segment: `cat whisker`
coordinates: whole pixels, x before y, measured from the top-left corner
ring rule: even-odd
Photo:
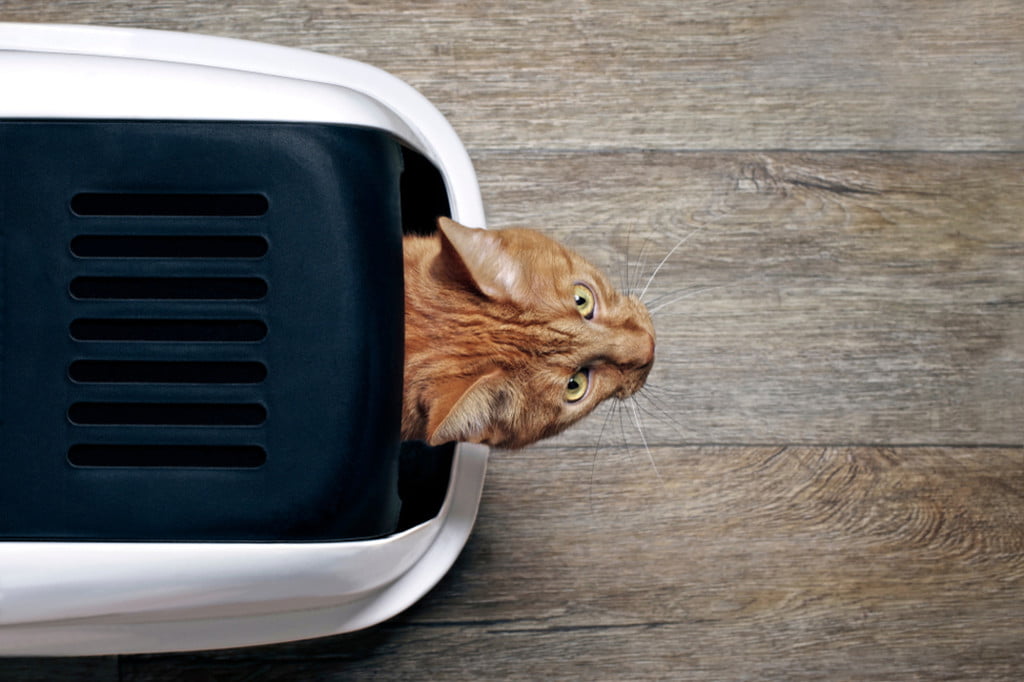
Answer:
[[[618,418],[619,428],[622,441],[631,462],[635,467],[635,459],[631,448],[629,444],[629,440],[626,433],[625,424],[623,420],[623,414],[624,410],[622,401],[614,401],[615,411]]]
[[[642,397],[649,402],[651,408],[646,408],[638,403],[638,407],[647,414],[659,420],[663,423],[671,427],[679,434],[679,426],[677,422],[670,413],[666,411],[664,407],[660,401],[656,399],[647,391],[645,387],[639,391],[636,395]]]
[[[660,387],[645,386],[644,395],[648,397],[652,400],[656,400],[666,398],[673,398],[692,399],[693,395],[691,392],[674,390]]]
[[[633,222],[629,224],[626,236],[625,249],[623,253],[623,271],[620,275],[620,290],[627,295],[635,294],[643,277],[643,270],[647,256],[647,249],[652,240],[652,236],[649,231],[642,244],[639,254],[635,260],[632,257],[632,234],[637,223]]]
[[[706,292],[733,286],[738,283],[729,283],[731,284],[716,285],[693,289],[670,299],[653,307],[648,306],[648,312],[653,316],[659,311],[673,304],[686,299]]]
[[[692,397],[692,393],[684,390],[677,390],[649,383],[644,385],[638,393],[654,400],[661,396],[667,395],[672,396],[681,396]]]
[[[682,402],[689,402],[694,399],[694,395],[693,391],[681,390],[675,390],[666,387],[648,383],[640,389],[639,394],[642,395],[652,402],[658,405],[658,400],[665,400],[670,399]],[[670,419],[672,419],[674,424],[679,423],[670,414]]]
[[[648,407],[638,401],[637,406],[642,413],[658,421],[669,428],[672,433],[681,441],[686,440],[688,435],[680,424],[677,418],[665,411],[661,402],[650,395],[642,392],[637,394],[648,402]]]
[[[627,230],[625,248],[623,254],[623,267],[624,271],[620,276],[620,290],[626,291],[630,282],[630,237],[635,223],[630,223],[630,224]]]
[[[631,425],[635,424],[626,400],[618,400],[610,401],[614,404],[619,423],[619,430],[622,446],[625,450],[630,462],[631,468],[636,469],[638,463],[638,459],[634,451],[635,444],[631,444],[631,439],[628,432],[627,426],[627,422]],[[647,447],[646,441],[643,441],[644,448]],[[656,467],[654,467],[656,473],[658,473]],[[641,439],[643,435],[641,431]]]
[[[668,299],[683,296],[694,295],[711,288],[717,288],[725,285],[690,285],[685,287],[681,287],[677,289],[670,290],[656,296],[645,302],[645,304],[649,311],[657,307]]]
[[[687,291],[667,301],[658,304],[653,307],[648,307],[648,312],[653,316],[659,311],[673,304],[691,297],[710,291],[732,288],[747,282],[750,280],[760,278],[760,275],[751,275],[739,278],[731,282],[703,287]],[[659,317],[662,317],[686,313],[660,313]]]
[[[679,249],[683,244],[704,228],[704,225],[700,225],[689,232],[688,234],[684,235],[662,259],[649,277],[643,289],[638,297],[641,301],[657,275],[665,264],[675,251]]]
[[[643,244],[635,267],[635,277],[630,281],[627,289],[625,290],[627,294],[635,294],[639,289],[639,285],[642,280],[647,261],[648,251],[647,246],[653,243],[651,234],[649,233]]]
[[[608,408],[600,430],[598,436],[591,462],[589,502],[592,515],[595,512],[593,495],[594,491],[594,483],[596,472],[596,463],[602,440],[607,426],[615,411],[613,402],[607,402]]]
[[[637,400],[631,396],[630,399],[634,421],[642,442],[650,464],[660,482],[664,484],[664,480],[657,466],[643,430],[642,424],[640,418]]]

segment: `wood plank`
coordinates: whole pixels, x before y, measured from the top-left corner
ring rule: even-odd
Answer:
[[[648,440],[658,443],[783,443],[1024,444],[1024,155],[724,153],[506,154],[478,154],[476,159],[491,225],[529,224],[541,227],[604,266],[614,279],[644,281],[681,239],[689,239],[667,259],[645,296],[654,309],[659,345],[648,396],[640,399]],[[595,442],[603,417],[597,415],[557,443]],[[611,417],[610,442],[641,442],[627,415],[625,430]]]
[[[1024,155],[1024,141],[1024,19],[1015,0],[911,0],[899,3],[713,0],[610,2],[275,0],[127,2],[0,0],[0,20],[81,22],[193,31],[303,47],[374,63],[416,85],[447,114],[475,157],[492,225],[537,224],[629,281],[651,270],[677,241],[699,227],[656,277],[647,298],[687,296],[659,311],[659,358],[641,419],[652,450],[646,452],[627,412],[599,415],[549,445],[492,458],[480,520],[457,566],[430,595],[404,615],[366,632],[310,642],[210,653],[113,658],[0,660],[0,678],[17,680],[94,678],[136,680],[257,679],[936,679],[1019,680],[1024,672],[1024,481]],[[854,153],[850,150],[972,151],[968,154]]]
[[[156,0],[143,12],[132,2],[6,0],[0,7],[3,20],[106,24],[171,29],[245,38],[312,49],[373,63],[416,85],[444,111],[471,148],[549,148],[995,150],[1024,149],[1024,17],[1016,0],[962,2],[921,0],[877,5],[848,0],[830,3],[638,0],[624,4],[581,0],[546,4],[519,0],[366,3],[355,0],[245,0],[215,3]]]
[[[1024,448],[656,448],[660,481],[646,464],[615,450],[533,450],[494,457],[480,519],[469,546],[453,572],[423,602],[395,620],[364,633],[250,650],[123,658],[124,680],[184,680],[258,677],[262,679],[345,679],[367,675],[385,679],[826,679],[1019,679],[1024,657]]]

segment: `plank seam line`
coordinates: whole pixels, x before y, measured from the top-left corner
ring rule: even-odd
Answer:
[[[941,155],[956,156],[979,155],[999,155],[1010,156],[1024,154],[1024,148],[951,150],[933,149],[914,149],[838,148],[834,149],[796,148],[705,148],[666,147],[662,148],[650,147],[595,147],[591,148],[555,147],[527,148],[521,147],[467,147],[470,155],[510,156],[515,155],[537,156],[558,155],[662,154],[671,155],[730,154],[811,154],[834,155],[864,154],[879,155],[883,154],[900,155]]]
[[[776,448],[784,447],[803,448],[862,448],[885,449],[920,449],[925,448],[942,449],[976,449],[1024,450],[1024,444],[990,443],[886,443],[830,442],[685,442],[646,443],[651,448]],[[540,444],[530,447],[535,450],[561,450],[593,452],[595,445],[574,445]],[[630,448],[643,448],[643,443],[610,444],[602,445],[599,450]]]

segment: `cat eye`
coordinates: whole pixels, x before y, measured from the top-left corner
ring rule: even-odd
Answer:
[[[585,369],[572,374],[566,386],[565,396],[566,402],[576,402],[583,398],[587,393],[589,382],[589,371]]]
[[[585,319],[589,320],[593,318],[596,306],[595,296],[590,288],[583,284],[574,284],[573,296],[575,305],[581,316]]]

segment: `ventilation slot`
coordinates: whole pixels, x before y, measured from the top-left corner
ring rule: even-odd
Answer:
[[[118,361],[78,360],[70,365],[68,372],[70,378],[77,383],[134,383],[211,384],[255,384],[263,382],[267,375],[266,366],[259,362],[252,362]]]
[[[259,320],[194,320],[172,319],[99,319],[82,318],[71,321],[70,332],[73,339],[81,341],[196,342],[258,342],[267,336],[267,325]]]
[[[80,468],[194,468],[251,469],[263,466],[269,458],[263,442],[268,413],[262,388],[268,377],[267,366],[253,355],[269,332],[265,318],[269,289],[264,260],[269,250],[268,238],[257,234],[223,234],[241,227],[241,222],[229,223],[231,230],[217,229],[219,218],[257,218],[267,213],[270,204],[263,194],[171,193],[121,193],[75,193],[69,204],[79,223],[96,233],[74,235],[67,246],[76,263],[88,266],[88,272],[74,273],[65,284],[73,306],[67,331],[75,342],[108,342],[104,345],[81,345],[66,370],[73,387],[65,412],[78,441],[66,449],[67,463]],[[208,234],[174,234],[182,225],[193,231],[198,222]],[[262,231],[263,221],[246,221],[246,232]],[[126,317],[92,312],[106,308]],[[129,234],[115,234],[127,227]]]
[[[222,403],[129,403],[107,402],[79,402],[71,405],[68,414],[69,421],[77,425],[136,425],[159,426],[258,426],[266,420],[266,409],[262,405],[253,403],[228,404]]]
[[[129,216],[152,217],[255,217],[264,215],[270,206],[267,198],[261,194],[198,194],[116,193],[79,193],[72,198],[70,208],[77,216]]]
[[[260,446],[164,445],[121,445],[77,444],[69,449],[67,457],[70,464],[80,467],[196,467],[219,468],[258,468],[266,462],[267,456],[265,450]]]
[[[71,253],[80,258],[159,258],[182,259],[205,258],[236,259],[256,259],[264,257],[268,250],[268,240],[259,236],[153,236],[131,235],[83,235],[74,238],[71,243]]]
[[[79,299],[135,300],[144,299],[183,300],[260,300],[267,295],[267,284],[262,278],[220,277],[78,277],[72,280],[69,289],[72,296]]]

